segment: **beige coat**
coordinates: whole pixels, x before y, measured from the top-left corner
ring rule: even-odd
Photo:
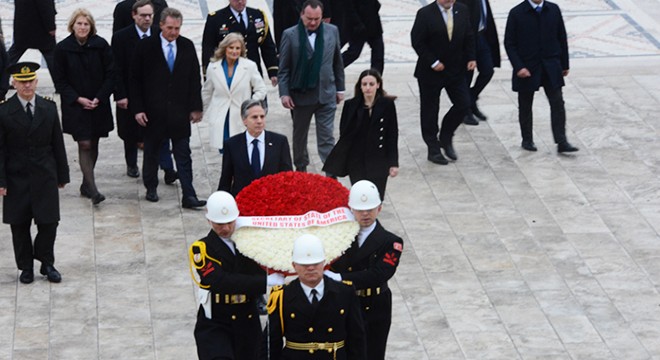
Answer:
[[[256,64],[247,58],[240,58],[234,72],[231,89],[228,87],[221,61],[211,62],[207,68],[206,77],[202,91],[202,95],[204,110],[204,116],[203,120],[209,124],[209,143],[213,148],[223,149],[223,134],[227,112],[229,111],[229,137],[246,130],[241,118],[240,107],[242,103],[249,98],[263,100],[267,92],[266,86]]]

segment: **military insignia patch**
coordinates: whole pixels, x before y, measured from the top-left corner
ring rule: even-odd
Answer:
[[[394,241],[393,248],[396,250],[400,252],[402,252],[403,248],[403,245],[401,243],[395,242]]]

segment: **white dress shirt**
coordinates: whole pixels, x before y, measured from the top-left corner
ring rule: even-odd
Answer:
[[[260,157],[260,169],[262,169],[264,164],[265,156],[265,131],[262,131],[260,135],[255,139],[258,139],[258,149]],[[252,151],[254,146],[252,142],[255,138],[246,131],[247,150],[247,154],[250,164],[251,162]]]
[[[316,296],[319,302],[321,300],[324,294],[324,281],[322,278],[320,282],[316,287],[312,288],[306,285],[301,282],[300,284],[304,292],[307,297],[309,302],[312,303],[312,289],[315,289],[317,292]]]

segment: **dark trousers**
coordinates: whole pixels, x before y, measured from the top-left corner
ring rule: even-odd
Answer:
[[[37,228],[38,232],[34,240],[33,244],[30,230],[31,222],[19,224],[10,224],[11,229],[15,258],[18,269],[24,270],[33,268],[33,258],[38,260],[43,264],[54,265],[54,244],[57,231],[58,223],[37,224]]]
[[[321,161],[324,162],[334,146],[334,137],[333,133],[334,127],[334,120],[336,109],[336,102],[326,104],[320,104],[305,106],[298,105],[291,111],[293,123],[293,161],[296,168],[305,168],[310,162],[307,146],[309,129],[312,116],[314,116],[315,120],[317,140],[317,148]]]
[[[366,38],[359,37],[361,38],[349,41],[349,47],[342,55],[344,67],[348,67],[352,63],[359,57],[363,49],[365,43],[368,43],[371,49],[371,68],[377,70],[382,74],[384,69],[384,43],[382,34],[378,34],[377,36]]]
[[[163,142],[160,152],[159,157],[159,165],[161,169],[166,170],[173,170],[174,166],[171,154],[169,138]],[[137,163],[138,151],[137,142],[133,141],[128,141],[124,140],[124,147],[125,161],[127,166],[137,167]]]
[[[360,300],[365,327],[367,344],[367,360],[381,360],[385,359],[387,341],[391,325],[391,319],[392,305],[391,292],[389,289],[379,295],[364,298],[360,298]]]
[[[200,306],[194,331],[194,335],[197,347],[198,359],[203,360],[258,360],[261,340],[261,327],[258,316],[255,314],[252,320],[239,319],[233,320],[222,321],[213,320],[206,318]],[[241,321],[240,325],[236,323]]]
[[[470,89],[471,104],[475,104],[480,94],[493,77],[494,73],[494,64],[490,47],[483,32],[480,32],[476,39],[477,46],[476,47],[476,56],[478,75],[474,84]],[[467,76],[467,83],[469,87],[472,83],[474,71],[468,71]]]
[[[468,88],[463,75],[436,81],[425,81],[418,79],[418,83],[420,92],[420,114],[421,130],[423,139],[427,145],[430,155],[434,155],[440,153],[440,142],[451,146],[454,133],[466,115],[470,105]],[[440,104],[440,95],[443,88],[445,89],[453,105],[443,118],[438,137],[438,116]]]
[[[185,198],[196,195],[192,182],[193,181],[191,151],[189,145],[189,137],[177,139],[171,139],[172,145],[172,151],[178,172],[180,184],[181,184],[183,198]],[[144,142],[143,161],[143,182],[147,190],[156,189],[158,185],[158,174],[159,158],[163,144],[166,139],[159,137],[145,136]]]
[[[551,126],[555,143],[558,144],[566,142],[565,128],[566,118],[562,90],[561,86],[555,89],[544,86],[544,91],[549,102],[551,114]],[[523,142],[533,143],[533,113],[532,108],[535,91],[518,91],[519,120]]]
[[[8,51],[9,63],[11,65],[17,63],[23,54],[27,51],[28,47],[23,46],[19,44],[13,43]],[[52,46],[43,47],[38,49],[41,53],[45,60],[47,64],[48,69],[51,74],[52,79],[52,72],[55,67],[54,62],[54,55],[55,43],[53,40]]]

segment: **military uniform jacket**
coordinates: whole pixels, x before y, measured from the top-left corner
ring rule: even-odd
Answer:
[[[372,115],[368,118],[368,112],[364,111],[364,98],[356,97],[346,101],[343,108],[340,125],[340,138],[326,160],[323,170],[337,176],[346,176],[349,172],[348,165],[350,157],[360,157],[364,160],[365,172],[368,176],[388,176],[390,167],[398,167],[398,128],[396,108],[392,99],[381,96],[376,99],[372,108]],[[364,142],[365,153],[358,154],[351,152],[351,148],[355,142]],[[367,138],[358,138],[360,127],[364,121],[368,122]]]
[[[221,265],[206,259],[206,266],[197,270],[201,280],[201,285],[210,286],[207,290],[211,291],[212,301],[212,320],[230,323],[234,326],[240,327],[241,321],[232,321],[232,315],[238,319],[245,319],[259,322],[256,304],[253,299],[265,293],[266,287],[266,278],[265,273],[259,265],[236,250],[236,256],[212,229],[207,236],[199,241],[205,243],[208,256],[219,261]],[[249,301],[244,304],[215,304],[216,293],[222,299],[227,295],[245,294]]]
[[[283,336],[288,341],[299,343],[323,342],[334,342],[345,341],[345,346],[337,351],[335,360],[366,360],[366,347],[364,327],[358,300],[353,287],[335,281],[324,276],[324,295],[316,306],[311,304],[297,279],[282,288],[282,301],[269,316],[270,336],[270,360],[321,359],[333,360],[333,353],[326,350],[316,350],[313,354],[308,351],[291,349],[284,347]],[[273,297],[271,292],[271,302]]]
[[[352,246],[336,261],[331,265],[331,270],[342,274],[342,280],[350,280],[357,290],[363,289],[387,286],[387,282],[394,274],[398,265],[403,249],[403,240],[396,235],[384,229],[381,224],[377,221],[376,227],[365,240],[362,247],[358,247],[357,241],[354,241]]]
[[[17,96],[16,94],[0,106],[0,186],[8,189],[3,201],[3,219],[5,223],[12,224],[26,223],[34,219],[37,224],[54,223],[60,220],[58,185],[69,183],[69,170],[61,128],[55,103],[36,95],[33,122],[30,121]]]
[[[234,16],[229,6],[216,12],[209,13],[204,30],[202,42],[202,64],[204,69],[206,69],[215,50],[226,35],[232,32],[239,32],[244,36],[247,50],[247,58],[256,63],[260,73],[263,74],[261,66],[260,51],[267,69],[268,77],[277,77],[278,65],[276,48],[271,35],[271,29],[266,16],[261,10],[248,7],[244,8],[248,18],[247,29],[243,29]]]

